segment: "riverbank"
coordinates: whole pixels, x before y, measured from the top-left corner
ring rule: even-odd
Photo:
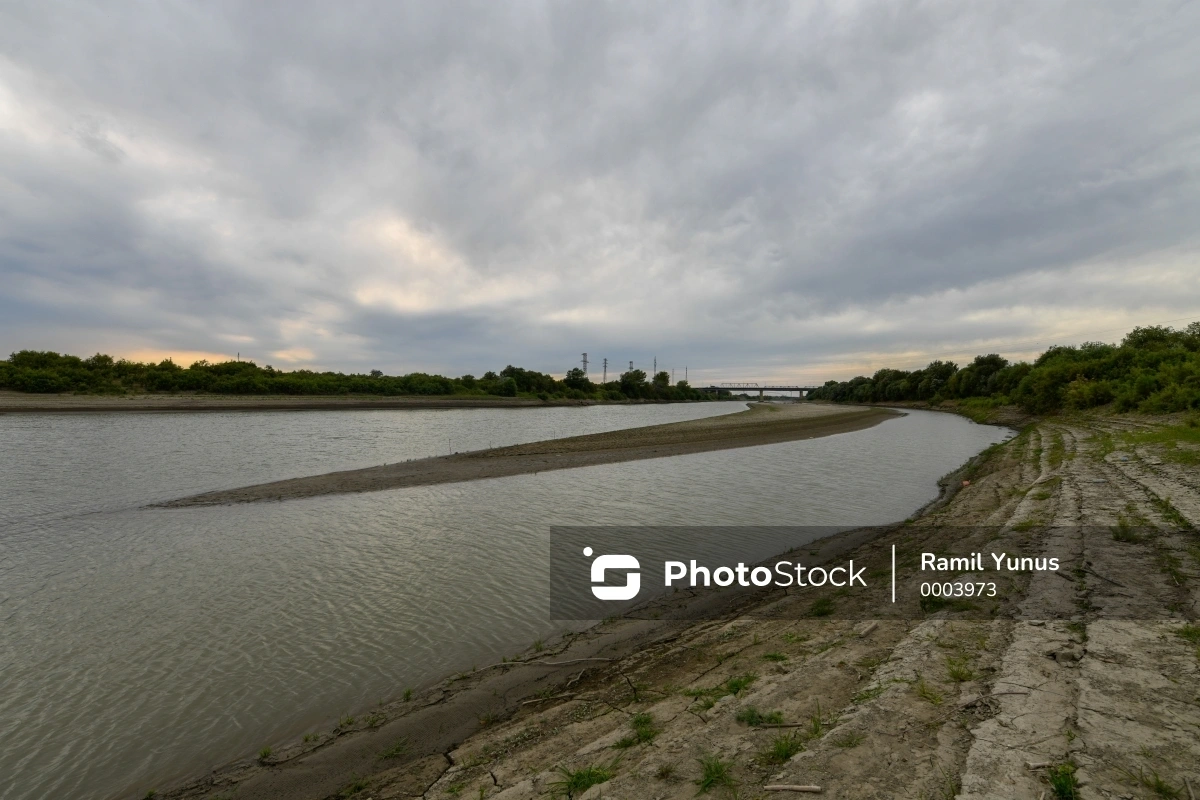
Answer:
[[[768,444],[833,435],[871,427],[897,414],[884,409],[849,408],[830,405],[784,405],[760,404],[742,412],[694,420],[523,444],[354,470],[336,472],[205,493],[164,503],[160,507],[179,507],[294,499],[321,495],[365,492],[467,481]]]
[[[384,396],[360,395],[317,396],[266,395],[151,394],[135,395],[35,394],[0,390],[0,413],[222,412],[239,411],[352,410],[377,409],[508,408],[533,408],[549,406],[570,406],[597,405],[599,401],[579,400],[547,400],[476,395]]]
[[[1182,418],[1087,416],[1036,421],[1009,443],[994,447],[943,481],[943,500],[888,536],[911,548],[954,554],[984,549],[1027,552],[1066,547],[1079,560],[1079,572],[1021,577],[1020,601],[1062,619],[969,619],[950,610],[903,609],[903,618],[864,623],[847,597],[829,619],[791,612],[777,592],[756,609],[733,609],[723,617],[690,623],[619,618],[519,655],[516,661],[466,673],[255,760],[229,766],[164,796],[172,798],[488,798],[532,800],[563,786],[604,778],[597,788],[575,790],[574,798],[690,798],[707,785],[714,796],[767,797],[803,796],[767,786],[819,786],[826,797],[1049,798],[1051,777],[1083,798],[1181,796],[1200,788],[1200,661],[1195,620],[1200,608],[1200,479],[1191,463],[1195,447]],[[887,563],[885,542],[851,532],[822,542],[809,563],[852,557],[872,570]],[[1141,603],[1148,621],[1106,620],[1101,611],[1113,603]],[[901,564],[899,580],[912,579],[916,564]]]

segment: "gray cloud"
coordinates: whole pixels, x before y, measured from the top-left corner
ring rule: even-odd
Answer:
[[[1200,218],[1200,104],[1194,78],[1200,11],[1187,4],[677,4],[418,3],[7,5],[0,20],[0,346],[131,353],[244,353],[266,364],[479,373],[512,362],[557,373],[587,350],[592,356],[708,369],[713,377],[832,377],[883,363],[914,364],[933,353],[995,349],[1024,340],[1073,341],[1104,329],[1200,314],[1196,219]]]

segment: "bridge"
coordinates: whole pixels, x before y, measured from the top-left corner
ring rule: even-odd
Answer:
[[[758,392],[761,401],[765,392],[797,392],[800,397],[820,387],[812,386],[782,385],[751,383],[720,383],[722,384],[703,387],[698,387],[701,391],[722,392],[729,392],[735,394],[750,393],[754,391]]]

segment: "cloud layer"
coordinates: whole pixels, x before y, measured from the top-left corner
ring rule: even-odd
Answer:
[[[1047,342],[1114,337],[1133,324],[1200,316],[1200,102],[1195,75],[1200,9],[1184,3],[954,4],[312,3],[9,5],[0,14],[0,347],[141,355],[241,354],[281,367],[479,372],[511,363],[561,373],[586,350],[594,362],[689,367],[700,377],[824,379],[887,364],[909,367],[936,355],[995,349],[1019,355]]]

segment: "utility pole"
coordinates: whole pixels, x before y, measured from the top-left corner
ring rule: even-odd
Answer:
[[[584,374],[586,377],[588,370],[588,356],[585,351],[582,355],[582,365]]]
[[[656,355],[653,360],[653,375],[657,375],[657,360]]]
[[[608,359],[605,357],[603,360],[603,378],[602,383],[607,383],[607,365]]]

